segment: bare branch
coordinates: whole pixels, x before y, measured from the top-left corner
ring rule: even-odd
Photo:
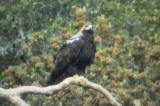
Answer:
[[[4,98],[4,99],[9,101],[13,104],[17,106],[31,106],[29,104],[25,103],[26,102],[22,100],[19,96],[20,95],[15,95],[16,92],[12,91],[14,92],[7,92],[9,91],[2,88],[0,88],[0,98]]]
[[[30,106],[30,105],[24,102],[20,97],[20,95],[25,94],[48,94],[50,95],[62,90],[70,86],[71,85],[76,85],[80,86],[87,87],[91,88],[102,94],[109,100],[110,100],[111,104],[115,106],[123,106],[111,95],[112,94],[108,92],[110,91],[105,90],[102,86],[89,81],[83,77],[73,76],[75,77],[71,77],[67,78],[60,83],[59,84],[46,87],[27,86],[22,86],[17,88],[7,89],[0,88],[0,97],[4,98],[17,106]]]

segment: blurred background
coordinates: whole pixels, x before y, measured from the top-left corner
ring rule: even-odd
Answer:
[[[96,29],[95,36],[95,42],[97,46],[97,51],[94,64],[87,68],[84,76],[90,80],[103,86],[110,91],[123,106],[159,106],[160,102],[160,0],[89,0],[1,0],[0,3],[0,86],[4,88],[10,88],[22,85],[28,85],[45,86],[49,75],[54,67],[54,60],[59,49],[66,39],[68,39],[76,33],[85,23],[92,23]],[[52,96],[34,95],[29,95],[24,97],[28,102],[34,106],[111,106],[111,104],[101,95],[91,90],[85,89],[75,86],[71,86],[71,87]],[[9,103],[0,101],[3,106],[10,106]]]

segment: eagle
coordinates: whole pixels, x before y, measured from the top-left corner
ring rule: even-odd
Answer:
[[[94,31],[92,25],[88,24],[90,25],[84,25],[77,34],[76,34],[68,40],[66,40],[64,44],[62,46],[58,52],[58,53],[55,60],[55,66],[51,74],[47,83],[49,85],[51,85],[59,82],[68,77],[72,76],[76,74],[81,75],[85,73],[85,68],[94,62],[95,55],[96,51],[96,46],[94,40]]]

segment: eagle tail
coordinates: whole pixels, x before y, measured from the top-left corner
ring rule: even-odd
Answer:
[[[60,78],[60,77],[63,73],[63,69],[59,69],[55,68],[52,72],[49,79],[47,83],[47,85],[51,85],[56,83]]]

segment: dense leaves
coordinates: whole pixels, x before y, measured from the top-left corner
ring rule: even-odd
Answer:
[[[45,86],[50,73],[54,66],[54,60],[58,50],[64,42],[68,38],[78,31],[80,27],[87,23],[92,23],[96,29],[95,36],[95,42],[97,46],[97,51],[94,64],[87,68],[85,75],[89,80],[100,84],[110,91],[117,99],[120,102],[125,106],[159,106],[160,102],[160,49],[160,26],[159,28],[160,20],[160,4],[159,0],[153,0],[151,1],[143,0],[73,0],[8,0],[1,0],[0,3],[0,68],[1,71],[0,76],[0,86],[7,88],[22,85],[32,85]],[[45,106],[51,106],[53,105],[60,106],[110,106],[107,100],[105,100],[103,96],[96,93],[94,91],[76,87],[75,85],[70,88],[53,96],[40,96],[31,95],[24,97],[32,104],[36,106],[42,105]],[[9,104],[3,103],[4,106]]]

